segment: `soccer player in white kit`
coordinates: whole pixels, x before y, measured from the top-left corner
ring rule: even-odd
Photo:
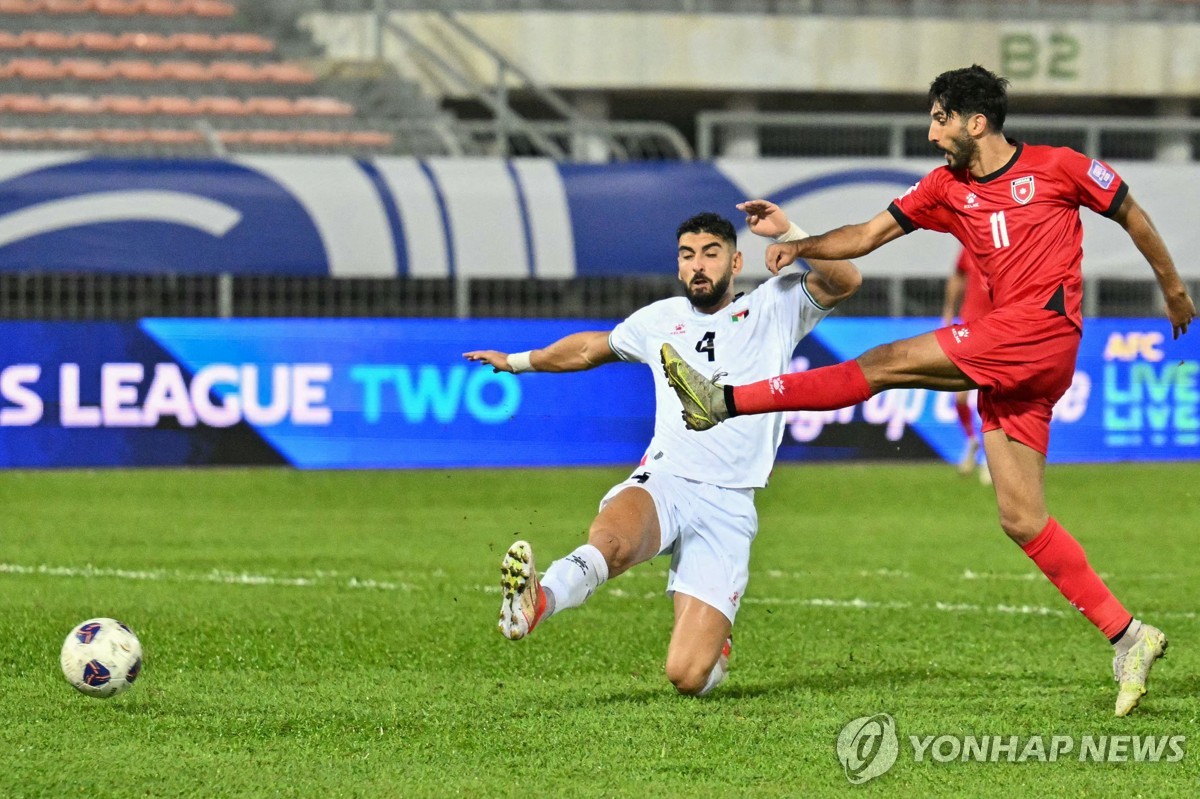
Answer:
[[[683,222],[677,230],[679,276],[687,295],[658,301],[635,312],[610,331],[576,332],[542,349],[508,354],[492,350],[467,352],[465,357],[511,373],[580,371],[619,360],[649,364],[654,377],[656,404],[655,433],[636,471],[605,494],[585,544],[551,565],[539,579],[530,543],[515,541],[501,563],[503,597],[498,628],[508,639],[521,639],[549,616],[582,604],[605,581],[661,553],[672,556],[666,592],[674,598],[675,619],[665,667],[667,677],[681,694],[703,695],[725,678],[733,623],[748,581],[749,548],[757,532],[754,491],[765,486],[784,430],[782,414],[739,417],[701,437],[691,433],[679,422],[683,407],[658,367],[661,346],[670,341],[699,370],[727,375],[728,382],[740,385],[787,371],[798,342],[840,302],[855,293],[862,281],[857,268],[848,261],[811,261],[808,268],[775,276],[747,294],[735,294],[731,282],[744,266],[732,223],[715,213],[701,213]],[[805,236],[776,206],[771,213],[747,218],[752,232],[786,242]]]

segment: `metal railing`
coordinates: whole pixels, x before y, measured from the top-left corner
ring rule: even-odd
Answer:
[[[929,117],[917,115],[716,111],[704,111],[696,115],[696,157],[709,159],[730,153],[755,157],[881,156],[895,158],[930,155],[928,137]],[[1200,119],[1163,117],[1150,118],[1029,116],[1011,116],[1004,127],[1007,133],[1023,141],[1072,147],[1093,156],[1110,159],[1155,160],[1170,152],[1170,160],[1188,160],[1200,157]]]
[[[245,318],[250,317],[353,318],[620,318],[653,301],[680,293],[675,277],[656,275],[551,279],[421,278],[354,278],[215,275],[211,276],[30,273],[0,273],[0,318],[20,320],[134,320],[145,317]],[[843,315],[896,317],[941,315],[944,281],[935,277],[866,277],[859,293],[836,312]],[[1089,278],[1085,279],[1084,310],[1087,316],[1156,316],[1162,313],[1161,297],[1153,279]],[[1200,296],[1200,280],[1189,281],[1191,294]],[[745,290],[755,283],[749,278],[738,281]]]

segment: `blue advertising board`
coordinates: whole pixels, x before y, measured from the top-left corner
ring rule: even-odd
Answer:
[[[0,467],[50,467],[218,464],[287,464],[301,468],[391,468],[637,464],[653,431],[653,394],[648,367],[621,363],[576,374],[502,374],[464,360],[461,353],[475,349],[531,350],[577,330],[610,330],[615,320],[224,320],[146,319],[137,324],[0,322],[5,349],[0,365]],[[1060,462],[1194,459],[1200,456],[1200,337],[1171,341],[1165,320],[1088,320],[1073,386],[1056,408],[1049,459]],[[950,394],[914,389],[888,391],[843,411],[788,413],[781,460],[928,458],[955,460],[963,442]],[[871,346],[931,329],[934,319],[827,319],[798,347],[792,366],[798,370],[852,358]]]

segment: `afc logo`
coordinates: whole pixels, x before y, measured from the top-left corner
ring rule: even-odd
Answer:
[[[1089,177],[1103,189],[1107,190],[1111,185],[1115,177],[1115,173],[1110,170],[1101,162],[1093,159],[1088,173]]]

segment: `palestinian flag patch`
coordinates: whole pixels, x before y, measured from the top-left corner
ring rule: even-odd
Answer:
[[[736,323],[744,320],[748,318],[749,313],[749,309],[745,309],[737,313],[731,315],[731,321]]]

